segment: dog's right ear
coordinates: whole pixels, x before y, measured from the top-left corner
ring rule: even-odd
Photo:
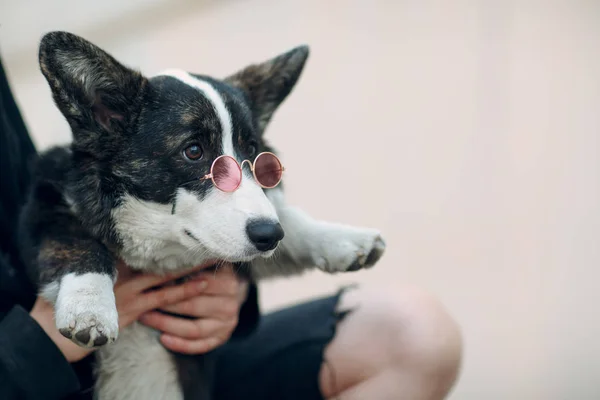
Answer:
[[[142,89],[146,81],[141,74],[122,65],[111,56],[96,46],[80,37],[66,32],[51,32],[42,37],[39,53],[40,68],[51,88],[55,102],[72,127],[76,139],[93,139],[99,133],[118,133],[124,130],[128,122],[134,118]],[[82,135],[90,137],[77,137]]]
[[[309,46],[300,46],[274,58],[258,64],[251,65],[225,79],[225,81],[242,90],[248,97],[259,133],[262,134],[272,117],[275,111],[290,93],[298,80],[309,55]]]

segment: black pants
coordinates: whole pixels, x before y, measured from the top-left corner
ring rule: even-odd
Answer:
[[[224,346],[216,351],[218,357],[217,366],[215,399],[220,400],[247,400],[262,399],[293,400],[312,400],[323,399],[319,387],[319,376],[325,348],[334,337],[338,321],[345,316],[336,312],[338,301],[342,290],[337,295],[326,297],[268,314],[263,317],[256,332],[248,338]]]

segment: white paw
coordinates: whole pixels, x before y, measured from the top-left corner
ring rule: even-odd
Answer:
[[[360,269],[372,267],[380,259],[384,252],[386,245],[379,231],[371,229],[366,229],[328,223],[323,225],[321,232],[322,236],[315,239],[320,240],[320,244],[317,248],[317,254],[313,254],[316,260],[317,267],[327,272],[333,273],[337,272],[356,271]]]
[[[70,339],[81,347],[98,347],[115,341],[118,335],[118,314],[116,308],[111,277],[103,274],[88,273],[80,275],[69,274],[62,278],[59,292],[55,307],[55,318],[56,326],[62,335]]]

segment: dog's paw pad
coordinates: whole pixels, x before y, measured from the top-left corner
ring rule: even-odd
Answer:
[[[89,344],[91,337],[90,330],[94,328],[93,327],[89,327],[75,333],[75,340],[76,340],[80,343],[87,345]]]
[[[93,303],[88,302],[88,307],[82,306],[83,302],[71,302],[57,307],[56,314],[56,325],[60,333],[65,337],[71,340],[79,346],[89,348],[98,347],[116,341],[118,334],[118,314],[114,305],[101,307],[98,307],[99,302]],[[90,310],[90,304],[94,304],[97,308]]]
[[[72,339],[72,327],[71,329],[67,328],[60,328],[59,331],[65,338]]]
[[[373,246],[371,250],[368,254],[364,264],[365,268],[369,268],[375,265],[380,259],[382,257],[386,247],[386,243],[380,235],[375,240]]]
[[[375,265],[379,260],[382,256],[385,250],[386,245],[382,237],[379,234],[374,240],[372,246],[366,250],[362,249],[357,252],[357,256],[350,266],[345,270],[350,272],[359,270],[365,268],[369,268]]]
[[[104,335],[100,335],[95,339],[93,343],[95,348],[96,347],[103,346],[109,342],[109,338],[108,337]],[[116,338],[112,338],[111,341],[111,342],[115,342],[113,341],[116,340]]]
[[[102,346],[115,341],[117,337],[116,323],[108,322],[107,325],[112,325],[114,328],[107,329],[103,323],[98,322],[99,319],[89,314],[83,314],[71,320],[68,327],[59,328],[59,332],[65,337],[70,339],[77,344],[82,347],[90,348]]]

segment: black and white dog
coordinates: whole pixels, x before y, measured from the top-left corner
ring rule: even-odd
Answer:
[[[115,259],[120,258],[133,268],[158,273],[178,271],[216,260],[245,264],[251,279],[296,274],[314,267],[330,273],[352,271],[376,264],[386,247],[378,231],[319,221],[284,203],[282,188],[262,189],[246,168],[238,190],[222,193],[208,180],[193,180],[208,173],[214,159],[225,154],[239,160],[253,160],[257,153],[270,150],[262,135],[273,114],[297,82],[309,53],[307,47],[299,47],[268,61],[250,66],[222,80],[171,69],[149,79],[126,67],[98,47],[71,33],[53,32],[42,37],[39,56],[41,69],[51,88],[55,102],[73,130],[72,145],[48,150],[37,159],[34,185],[21,219],[23,254],[43,297],[54,303],[56,325],[62,334],[81,346],[98,348],[96,397],[102,399],[183,399],[188,392],[178,378],[179,358],[162,347],[155,332],[137,322],[118,333],[118,318],[113,289],[116,276]],[[259,223],[272,235],[263,238],[260,246],[248,231],[250,225]]]

